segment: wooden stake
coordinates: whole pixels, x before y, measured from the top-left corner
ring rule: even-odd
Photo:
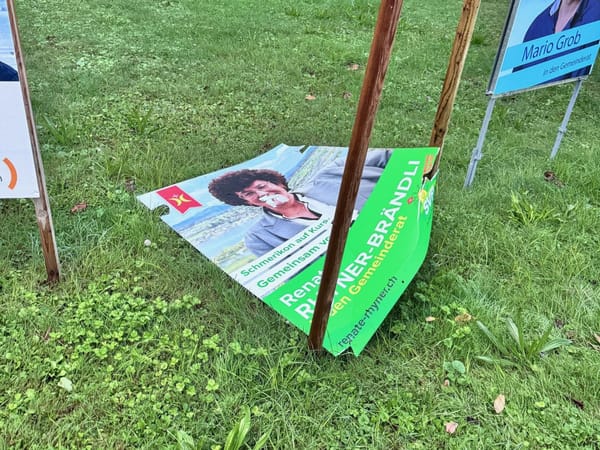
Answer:
[[[429,145],[432,147],[439,147],[440,149],[432,169],[425,175],[429,178],[434,176],[438,169],[442,153],[442,150],[455,100],[466,58],[473,33],[481,0],[465,0],[463,6],[461,17],[458,25],[454,42],[450,57],[449,63],[440,98]]]
[[[13,0],[7,0],[8,13],[14,44],[19,80],[22,92],[29,131],[38,186],[40,197],[33,199],[41,240],[41,244],[47,272],[47,282],[52,283],[57,282],[60,277],[60,267],[52,219],[46,187],[41,155],[37,139],[36,131],[30,99],[24,62],[22,55]]]
[[[389,61],[403,1],[399,0],[382,0],[376,26],[358,106],[342,180],[324,267],[308,340],[309,349],[321,350],[328,321],[342,257],[349,229],[367,152],[376,113]]]

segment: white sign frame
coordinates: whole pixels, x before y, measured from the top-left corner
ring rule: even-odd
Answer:
[[[54,230],[42,163],[30,99],[24,62],[21,50],[13,0],[0,0],[0,12],[6,13],[9,29],[11,45],[9,52],[14,50],[14,67],[8,72],[15,72],[19,80],[7,81],[0,81],[0,91],[1,105],[0,119],[3,123],[0,127],[0,165],[7,169],[0,168],[0,198],[32,198],[34,203],[45,263],[49,283],[57,282],[60,277],[60,267]]]

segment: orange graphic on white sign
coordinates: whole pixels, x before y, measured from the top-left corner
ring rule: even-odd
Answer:
[[[8,168],[10,175],[10,179],[8,184],[8,188],[12,190],[14,189],[17,183],[18,177],[17,171],[14,165],[9,158],[4,158],[2,161]],[[2,181],[1,177],[0,179],[0,183]]]

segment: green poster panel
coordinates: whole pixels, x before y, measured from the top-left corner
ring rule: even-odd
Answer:
[[[289,147],[282,144],[263,155],[239,165],[142,195],[138,198],[151,209],[164,204],[171,208],[163,220],[237,281],[308,335],[318,291],[345,157],[348,149],[332,147]],[[419,270],[427,252],[431,230],[436,177],[424,180],[423,175],[429,171],[438,153],[437,148],[413,148],[409,149],[375,149],[369,151],[361,182],[354,220],[350,230],[323,347],[337,356],[349,348],[358,356]],[[279,212],[292,210],[308,208],[299,218],[286,217]],[[276,235],[282,241],[277,245],[273,244]]]

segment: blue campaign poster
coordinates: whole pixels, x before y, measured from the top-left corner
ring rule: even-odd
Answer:
[[[600,0],[514,0],[511,5],[501,44],[499,49],[488,89],[488,94],[498,96],[569,81],[589,75],[600,47]]]

